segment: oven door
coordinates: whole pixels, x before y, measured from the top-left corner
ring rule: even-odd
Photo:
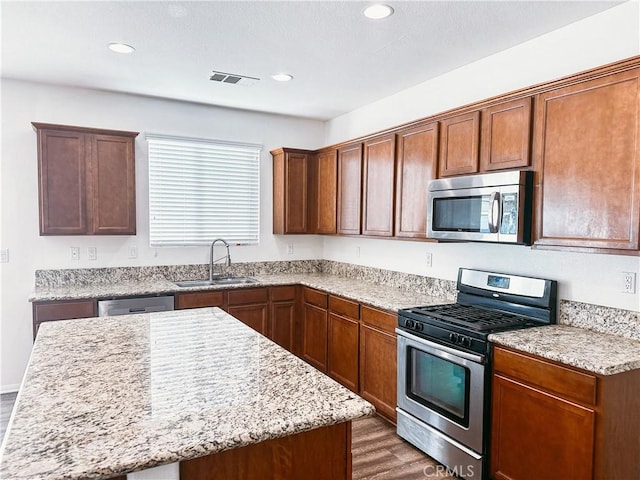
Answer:
[[[418,337],[402,330],[396,330],[398,334],[397,346],[398,350],[398,408],[410,414],[426,424],[479,453],[484,453],[484,421],[487,372],[484,362],[485,358],[481,355],[464,352]]]
[[[429,206],[427,214],[427,237],[445,240],[480,241],[507,243],[528,243],[523,228],[524,187],[517,185],[487,187],[434,191],[430,191],[428,196]]]

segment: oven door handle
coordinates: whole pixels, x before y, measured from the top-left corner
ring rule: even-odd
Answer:
[[[450,355],[483,364],[485,363],[485,356],[480,354],[475,354],[449,347],[443,344],[434,342],[421,337],[416,336],[406,331],[396,328],[396,333],[401,336],[434,350],[448,353]]]

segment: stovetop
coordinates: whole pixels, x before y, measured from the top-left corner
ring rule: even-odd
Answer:
[[[457,303],[423,306],[399,310],[398,329],[429,340],[447,344],[459,349],[485,354],[489,352],[488,336],[492,333],[555,323],[557,308],[557,281],[466,269],[460,268],[458,278],[458,294]]]

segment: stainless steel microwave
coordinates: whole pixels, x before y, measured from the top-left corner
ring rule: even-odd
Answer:
[[[428,185],[427,237],[445,241],[470,241],[520,244],[531,245],[531,228],[533,184],[533,171],[509,171],[504,172],[454,177],[432,180]]]

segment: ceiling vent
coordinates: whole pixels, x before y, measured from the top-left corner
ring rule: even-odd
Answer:
[[[260,79],[258,78],[252,77],[236,74],[226,73],[217,71],[213,71],[210,77],[210,80],[216,82],[230,84],[248,86],[256,84]]]

